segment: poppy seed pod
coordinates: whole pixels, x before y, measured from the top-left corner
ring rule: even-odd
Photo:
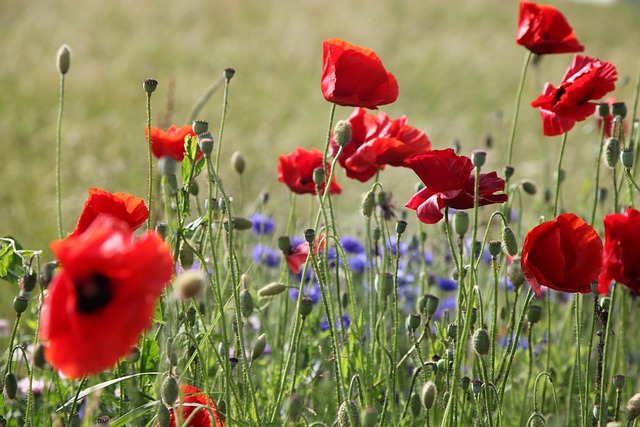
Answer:
[[[437,392],[436,384],[432,381],[427,381],[429,382],[425,383],[422,389],[421,396],[422,404],[424,405],[425,409],[430,410],[434,405]]]
[[[286,290],[287,286],[281,283],[276,282],[272,282],[259,289],[257,293],[261,297],[271,297],[280,294]]]
[[[225,68],[223,72],[223,74],[226,80],[229,80],[233,78],[235,74],[235,69],[231,68]]]
[[[323,183],[325,179],[325,172],[324,168],[320,167],[318,167],[313,170],[312,179],[316,186],[320,187]]]
[[[363,409],[361,419],[362,417],[362,423],[363,427],[372,427],[376,426],[378,418],[378,412],[376,408],[374,407],[368,407],[368,408]]]
[[[523,190],[524,191],[528,194],[531,195],[535,195],[537,192],[537,187],[534,181],[528,179],[526,180],[521,181],[521,186]]]
[[[619,374],[615,374],[617,375],[613,375],[612,382],[614,386],[618,389],[622,389],[624,386],[626,378],[625,375]]]
[[[267,338],[266,334],[263,333],[257,338],[252,350],[251,355],[251,360],[255,360],[259,358],[264,352],[265,348],[266,348]]]
[[[312,228],[307,228],[309,229],[305,229],[304,234],[305,239],[308,243],[312,244],[315,239],[315,230]]]
[[[164,379],[161,386],[161,396],[162,400],[166,405],[170,406],[178,399],[179,395],[179,386],[176,378],[168,374]]]
[[[192,270],[187,270],[176,277],[174,284],[175,295],[181,299],[187,300],[196,297],[206,285],[206,278],[203,272]]]
[[[239,151],[235,151],[232,155],[231,160],[231,164],[234,170],[240,175],[242,175],[245,169],[246,165],[245,159]]]
[[[634,159],[634,152],[633,148],[629,147],[624,149],[623,149],[620,154],[620,158],[621,162],[626,169],[630,169],[633,167]]]
[[[411,411],[413,418],[417,418],[419,416],[422,409],[422,403],[420,397],[416,392],[412,393],[409,399],[409,407]]]
[[[403,220],[399,220],[396,224],[396,233],[399,235],[403,234],[405,231],[407,226],[407,222]]]
[[[465,376],[461,378],[460,381],[461,388],[465,391],[469,389],[469,386],[471,382],[470,378],[466,376]]]
[[[615,117],[619,116],[623,119],[626,117],[627,113],[627,108],[625,103],[623,102],[616,102],[611,105],[611,115]]]
[[[501,251],[502,246],[502,242],[498,240],[490,240],[488,244],[488,249],[491,256],[495,259],[498,257]]]
[[[299,310],[299,314],[304,318],[305,318],[311,313],[313,306],[313,302],[310,298],[306,297],[304,297],[300,302]]]
[[[439,304],[439,300],[436,296],[429,294],[426,295],[425,307],[425,311],[429,317],[433,316],[437,310]]]
[[[616,138],[610,138],[606,141],[604,150],[605,154],[605,159],[606,163],[609,168],[615,168],[619,160],[620,156],[620,141]]]
[[[158,161],[158,169],[161,175],[166,176],[176,175],[177,161],[171,156],[162,156]]]
[[[508,166],[505,166],[504,171],[505,179],[508,180],[513,176],[515,172],[515,168],[512,166]]]
[[[607,102],[602,102],[597,105],[597,109],[596,109],[598,116],[602,118],[606,118],[609,114],[610,110],[609,103]]]
[[[517,255],[518,251],[518,246],[517,241],[515,235],[513,231],[510,227],[506,226],[502,230],[502,239],[504,246],[505,251],[508,255],[513,256]]]
[[[205,120],[194,120],[192,123],[192,129],[195,134],[198,135],[204,132],[208,132],[209,122]]]
[[[487,155],[486,151],[482,150],[475,150],[472,152],[471,159],[473,164],[477,169],[481,169],[481,167],[485,164]]]
[[[285,256],[291,254],[293,248],[291,244],[290,238],[287,236],[280,236],[278,239],[278,247],[282,252]]]
[[[164,222],[160,222],[156,224],[155,229],[156,233],[161,236],[163,240],[166,240],[166,238],[168,230],[168,224]]]
[[[633,421],[640,416],[640,393],[636,393],[629,399],[626,405],[626,416],[628,420]]]
[[[22,314],[28,307],[28,298],[22,295],[21,295],[14,297],[13,305],[14,311],[18,314]]]
[[[144,90],[147,94],[149,96],[155,91],[158,85],[158,81],[152,78],[148,78],[143,80],[143,88]]]
[[[489,336],[485,329],[479,328],[474,333],[472,339],[473,348],[476,353],[481,356],[487,355],[490,349],[490,344],[491,344]]]
[[[213,151],[214,144],[214,140],[211,138],[198,138],[198,144],[201,151],[207,156],[211,155]]]
[[[333,136],[336,143],[337,144],[342,147],[346,146],[351,140],[352,136],[352,128],[351,123],[347,120],[341,120],[336,123],[334,129]]]
[[[535,324],[540,321],[542,313],[542,307],[537,305],[532,305],[528,308],[527,315],[527,319],[531,325]]]
[[[359,410],[355,402],[351,400],[346,400],[339,406],[338,419],[338,427],[358,427],[361,425],[360,421],[360,417]]]
[[[472,392],[477,396],[481,391],[483,386],[483,382],[482,381],[478,379],[474,379],[471,383],[472,387]]]
[[[69,45],[63,44],[60,48],[57,53],[57,66],[58,70],[61,75],[65,75],[68,71],[70,67],[71,57]]]
[[[454,215],[453,222],[453,226],[455,233],[461,236],[465,235],[468,230],[469,226],[469,217],[467,212],[461,211],[457,211]]]
[[[35,275],[29,267],[24,274],[19,278],[18,283],[21,289],[25,292],[32,292],[35,287],[37,283],[37,278],[36,273]]]
[[[408,329],[414,331],[419,327],[421,322],[421,318],[420,314],[416,313],[412,313],[407,316],[407,321],[406,321]]]
[[[241,217],[232,217],[231,220],[232,225],[234,230],[243,231],[250,230],[253,226],[253,224],[251,220]],[[228,227],[228,219],[226,219],[223,223],[226,230]]]

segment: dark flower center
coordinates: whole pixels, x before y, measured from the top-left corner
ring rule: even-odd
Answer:
[[[109,278],[100,274],[94,274],[92,278],[75,284],[76,288],[77,301],[76,308],[80,313],[91,313],[100,309],[109,303],[112,298],[112,292],[109,286],[110,282]]]

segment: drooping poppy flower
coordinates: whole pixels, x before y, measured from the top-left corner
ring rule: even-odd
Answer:
[[[51,243],[51,249],[59,261],[61,267],[51,282],[42,308],[40,337],[45,343],[45,356],[51,365],[68,377],[75,378],[97,373],[114,365],[118,359],[128,354],[142,332],[151,325],[155,303],[173,273],[173,264],[169,247],[157,233],[151,231],[139,239],[134,236],[128,224],[112,216],[100,215],[84,233]]]
[[[591,282],[597,279],[601,269],[602,257],[602,241],[592,226],[574,214],[562,214],[552,220],[543,223],[535,227],[527,233],[522,249],[521,266],[526,280],[539,298],[541,294],[541,285],[559,291],[573,293],[586,293],[591,292]]]
[[[290,254],[286,254],[286,261],[291,270],[295,274],[299,274],[309,255],[309,242],[304,241],[291,250]],[[318,255],[320,251],[324,250],[326,238],[323,232],[319,235],[315,237],[314,244],[314,254]]]
[[[419,219],[424,223],[433,224],[444,218],[441,210],[445,207],[460,209],[468,209],[474,207],[475,177],[473,171],[474,167],[470,158],[456,155],[453,149],[449,148],[444,150],[434,150],[426,153],[413,156],[405,160],[405,165],[412,168],[426,186],[413,196],[405,206],[416,211]],[[480,174],[479,193],[478,201],[480,206],[497,203],[502,203],[508,200],[507,194],[494,194],[504,190],[505,181],[497,176],[496,172]]]
[[[528,2],[521,2],[519,16],[517,36],[516,42],[536,54],[547,54],[577,52],[582,52],[584,48],[577,39],[575,33],[561,12],[560,12],[552,6]]]
[[[185,125],[179,128],[172,124],[167,131],[155,127],[151,127],[151,145],[152,153],[157,159],[167,156],[172,157],[178,161],[183,161],[185,150],[184,148],[185,140],[186,135],[197,136],[190,125]],[[148,139],[148,127],[145,127],[145,134]],[[198,159],[202,156],[202,152],[198,149]]]
[[[356,46],[339,39],[330,39],[323,42],[323,67],[321,81],[321,89],[326,100],[338,105],[360,107],[375,109],[379,106],[389,104],[395,101],[398,96],[398,84],[393,74],[387,72],[378,56],[371,50]]]
[[[617,98],[612,97],[608,97],[605,102],[609,107],[609,114],[603,119],[596,110],[595,116],[597,121],[598,130],[601,130],[603,125],[604,127],[605,138],[609,138],[612,136],[613,116],[611,113],[612,105],[618,102]],[[622,123],[625,136],[628,133],[628,123],[626,119],[622,119]]]
[[[365,182],[375,175],[379,169],[384,169],[385,165],[398,166],[404,166],[404,160],[412,155],[426,152],[431,149],[430,141],[423,131],[407,125],[408,120],[405,115],[397,119],[390,119],[383,111],[376,114],[367,113],[364,108],[356,108],[349,119],[352,131],[351,141],[345,147],[337,161],[345,170],[348,177]],[[332,138],[331,145],[331,153],[335,156],[338,150],[338,146]]]
[[[193,386],[184,384],[180,386],[180,391],[183,396],[181,408],[180,401],[176,401],[174,407],[180,412],[183,422],[189,420],[187,427],[223,427],[224,423],[213,401],[199,389]],[[170,427],[176,427],[176,416],[174,408],[170,408]],[[213,420],[216,424],[212,423],[211,414],[213,414]]]
[[[298,194],[317,194],[316,189],[316,185],[313,180],[313,173],[315,169],[322,167],[323,161],[323,153],[313,147],[310,151],[298,147],[295,151],[287,155],[279,155],[278,176],[279,181],[284,183],[294,192]],[[330,194],[339,194],[342,190],[333,176],[330,187]],[[330,167],[328,163],[325,166],[325,176],[328,177],[330,173]],[[321,186],[323,193],[326,186],[326,179]]]
[[[143,200],[126,193],[111,193],[98,188],[89,188],[89,196],[80,215],[76,228],[70,236],[76,236],[86,231],[96,218],[100,215],[110,215],[124,221],[134,230],[141,226],[149,218],[149,212]]]
[[[626,286],[635,294],[640,296],[640,244],[640,212],[632,208],[628,208],[624,214],[610,214],[605,216],[604,223],[605,240],[602,261],[602,273],[599,278],[598,293],[607,294],[610,283],[614,280]]]
[[[547,136],[553,136],[565,133],[572,129],[576,122],[581,121],[594,113],[597,105],[594,101],[599,99],[615,89],[615,82],[617,78],[617,72],[614,66],[610,63],[584,56],[576,55],[558,88],[554,87],[551,83],[545,83],[544,93],[531,102],[531,106],[539,107],[543,126],[543,133]]]

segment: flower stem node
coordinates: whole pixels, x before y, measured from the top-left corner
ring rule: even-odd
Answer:
[[[374,407],[368,407],[363,410],[361,418],[362,418],[362,423],[363,427],[372,427],[376,426],[378,419],[379,413],[378,415],[378,410]]]
[[[474,150],[471,155],[471,159],[474,166],[480,171],[481,167],[485,164],[487,155],[486,151],[482,150]]]
[[[258,359],[263,354],[266,347],[267,340],[267,336],[263,333],[257,338],[252,350],[251,355],[251,359],[252,361]]]
[[[518,246],[515,234],[511,228],[505,225],[502,230],[502,240],[504,244],[504,248],[506,253],[511,256],[517,255],[518,251]]]
[[[192,129],[195,134],[198,135],[204,132],[208,132],[209,122],[205,120],[201,120],[197,119],[192,122]]]
[[[225,68],[224,71],[224,76],[226,80],[230,80],[234,77],[235,73],[235,69],[231,68]]]
[[[202,271],[188,270],[177,276],[173,286],[177,297],[184,300],[188,300],[196,297],[204,288],[206,284],[206,279]]]
[[[242,154],[238,151],[236,151],[232,154],[231,161],[231,165],[238,175],[242,175],[246,167],[246,163],[244,158]]]
[[[254,303],[252,295],[248,289],[243,289],[240,293],[239,297],[240,299],[240,304],[241,310],[243,317],[247,318],[253,313],[254,309]]]
[[[617,164],[620,157],[620,141],[616,138],[608,138],[605,144],[604,153],[605,151],[605,159],[606,163],[609,168],[615,168]]]
[[[435,383],[432,381],[427,381],[424,385],[421,392],[421,399],[423,406],[424,404],[425,409],[430,410],[434,405],[437,393],[437,389]]]
[[[305,318],[311,313],[313,306],[313,302],[311,298],[305,297],[300,301],[299,314],[304,318]]]
[[[542,313],[542,307],[538,305],[531,305],[528,310],[526,315],[529,322],[532,325],[537,323],[540,321]]]
[[[351,400],[346,400],[339,406],[338,419],[338,427],[360,427],[360,415],[359,410],[355,402]]]
[[[335,125],[333,134],[335,142],[342,147],[346,146],[351,140],[352,136],[352,128],[351,123],[347,120],[340,120]]]
[[[22,295],[21,295],[14,297],[13,305],[14,311],[18,314],[22,314],[28,307],[28,298]]]
[[[69,45],[63,44],[59,49],[57,53],[56,63],[58,70],[61,75],[65,75],[68,71],[70,67],[71,59],[71,55]]]
[[[163,401],[166,405],[171,406],[178,399],[179,395],[179,387],[177,379],[171,375],[167,375],[164,379],[161,386],[161,396]]]
[[[407,226],[407,222],[403,220],[399,220],[396,224],[396,232],[398,235],[402,235],[405,231]]]
[[[619,116],[623,119],[626,117],[627,113],[627,108],[625,103],[623,102],[616,102],[611,105],[611,113],[613,117]]]
[[[281,283],[277,282],[273,282],[266,285],[257,291],[259,297],[270,297],[278,295],[285,291],[287,288],[287,286]]]
[[[620,154],[620,158],[621,162],[626,169],[630,169],[633,167],[634,159],[634,152],[633,148],[629,147],[624,149],[623,149]]]
[[[155,91],[158,85],[158,81],[152,78],[148,78],[143,80],[143,88],[144,90],[147,94],[149,97]]]
[[[469,226],[469,216],[467,212],[462,211],[458,211],[454,213],[453,222],[453,226],[455,233],[460,236],[464,236],[468,230]]]

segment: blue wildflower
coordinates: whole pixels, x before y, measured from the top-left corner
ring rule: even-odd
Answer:
[[[304,295],[309,298],[310,298],[313,304],[317,304],[319,302],[321,295],[320,288],[319,284],[315,283],[311,285],[304,287]],[[296,288],[289,288],[289,296],[293,301],[297,301],[299,293],[299,290]]]
[[[263,235],[269,235],[273,233],[275,229],[275,223],[272,219],[265,215],[257,213],[249,217],[253,224],[252,229],[253,233],[258,236]]]
[[[365,254],[359,254],[352,257],[348,260],[348,267],[352,272],[359,273],[363,273],[366,268],[367,264],[367,260]]]
[[[349,254],[360,254],[364,253],[365,248],[363,243],[354,237],[346,236],[340,239],[341,244],[345,252]]]
[[[252,253],[252,258],[254,262],[270,267],[276,267],[279,265],[281,253],[267,245],[259,243],[254,246]]]
[[[450,278],[441,276],[436,278],[436,283],[439,288],[446,292],[454,291],[457,290],[458,286],[458,282]]]
[[[350,326],[350,318],[347,314],[343,314],[342,319],[342,326],[343,324],[345,330],[348,330]],[[329,320],[325,319],[321,322],[320,329],[320,330],[324,332],[329,330],[329,326],[328,321]],[[336,328],[340,329],[339,322],[339,318],[337,318],[336,321]]]

